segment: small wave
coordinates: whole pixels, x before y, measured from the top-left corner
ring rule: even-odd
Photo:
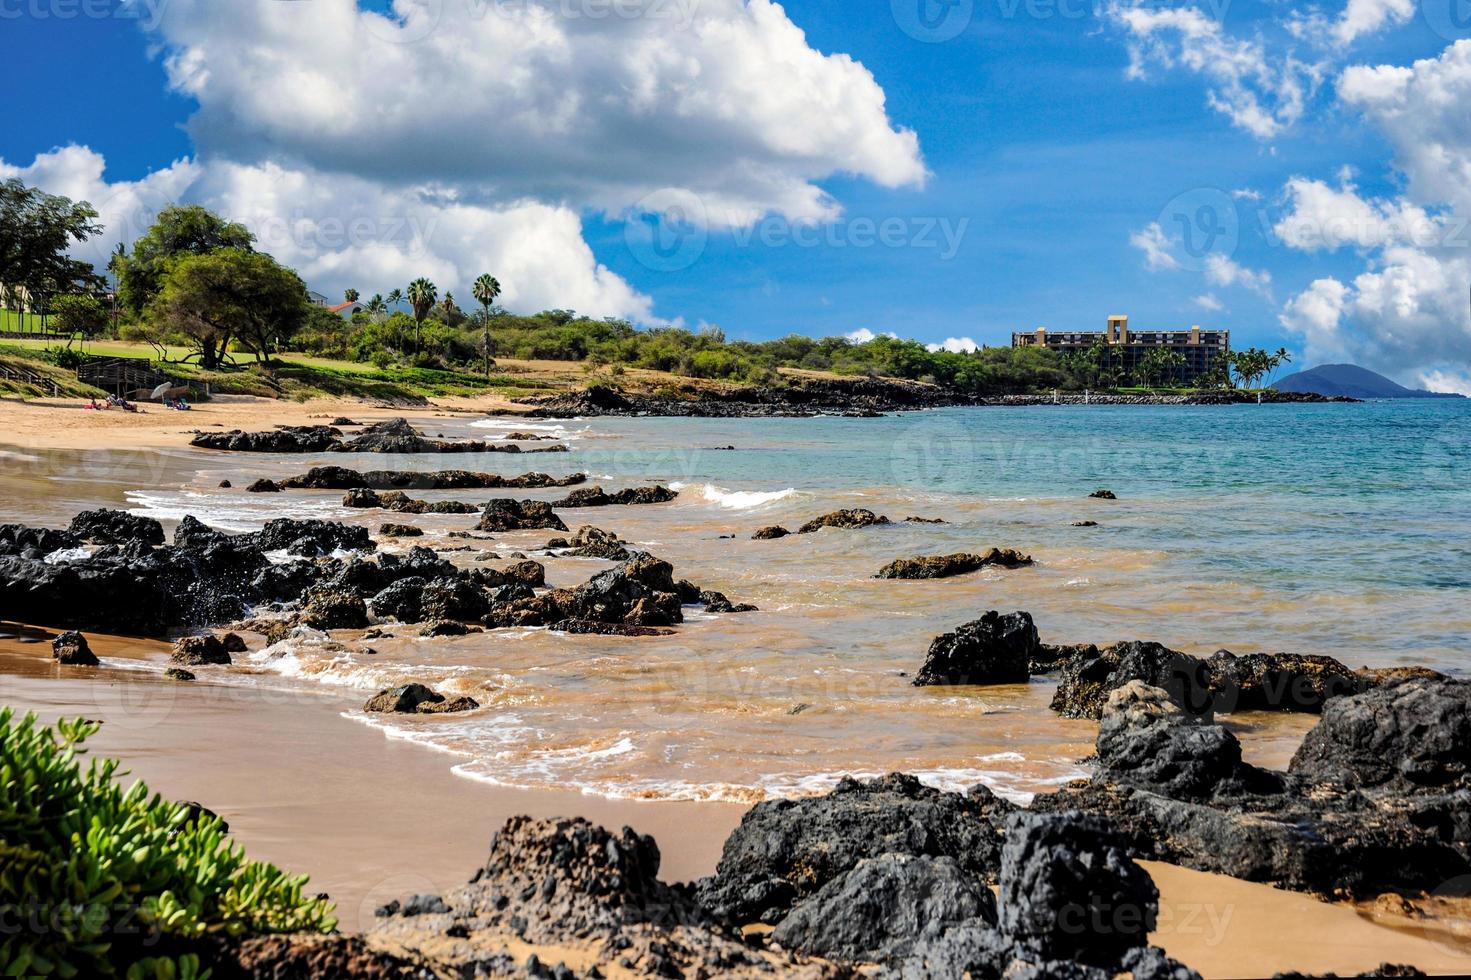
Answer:
[[[577,440],[587,433],[587,428],[572,430],[565,425],[554,422],[535,423],[511,418],[488,418],[469,423],[471,428],[490,430],[497,432],[523,432],[551,436],[558,440]]]
[[[221,493],[192,491],[159,492],[135,490],[126,492],[129,513],[162,521],[180,521],[186,516],[192,516],[211,527],[230,532],[246,532],[260,529],[268,520],[283,517],[299,519],[321,518],[340,519],[343,512],[339,499],[313,499],[309,497],[282,494],[268,495],[250,495],[251,499],[244,499]]]
[[[88,558],[92,550],[84,546],[67,549],[60,549],[49,554],[44,559],[45,564],[59,564],[82,560]]]
[[[26,453],[8,450],[0,450],[0,458],[7,459],[12,459],[25,462],[40,462],[42,457]]]
[[[729,510],[748,510],[764,506],[792,496],[798,493],[797,488],[791,487],[778,491],[763,492],[759,491],[732,491],[706,483],[699,492],[704,500]],[[682,492],[690,486],[680,483],[671,483],[669,488]]]

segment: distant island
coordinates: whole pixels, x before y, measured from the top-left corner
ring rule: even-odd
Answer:
[[[1285,393],[1312,393],[1326,396],[1347,397],[1359,399],[1408,398],[1460,398],[1465,396],[1452,393],[1439,393],[1405,387],[1377,373],[1356,365],[1342,364],[1329,364],[1298,372],[1275,383],[1272,388]]]

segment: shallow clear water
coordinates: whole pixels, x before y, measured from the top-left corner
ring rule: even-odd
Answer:
[[[908,684],[933,636],[992,609],[1028,609],[1049,642],[1154,639],[1191,652],[1279,650],[1336,655],[1351,666],[1419,663],[1461,673],[1471,650],[1471,403],[1457,400],[1306,406],[959,409],[875,419],[600,419],[545,423],[576,450],[567,455],[318,459],[193,455],[186,487],[164,479],[126,494],[134,510],[168,520],[192,513],[209,523],[244,531],[274,516],[329,517],[377,525],[386,515],[341,510],[337,492],[252,495],[215,489],[221,477],[285,476],[322,462],[381,468],[586,471],[610,489],[652,482],[681,484],[681,498],[668,505],[563,511],[568,524],[595,523],[674,563],[676,574],[762,608],[744,616],[693,615],[675,637],[631,640],[518,630],[422,641],[411,628],[365,652],[349,635],[259,652],[241,683],[328,685],[340,690],[348,716],[453,753],[458,773],[514,786],[563,785],[614,797],[750,799],[822,790],[842,774],[913,770],[936,784],[960,787],[980,781],[1022,795],[1079,775],[1094,726],[1057,719],[1047,708],[1051,685],[919,691]],[[1037,567],[933,582],[885,582],[870,577],[892,558],[995,547],[1016,547],[1038,558]],[[369,720],[355,710],[367,693],[411,678],[478,698],[484,710],[460,718]],[[949,521],[752,542],[751,531],[768,524],[795,525],[838,507],[868,507],[897,520],[913,515]],[[1311,718],[1241,718],[1250,750],[1279,765]],[[435,419],[422,422],[428,432],[485,438],[526,423]],[[605,566],[598,561],[549,559],[550,584],[573,587]],[[442,535],[474,524],[472,517],[415,517],[439,546],[463,545]],[[502,535],[488,546],[503,554],[544,544],[548,531]],[[1119,493],[1114,503],[1085,496],[1103,486]],[[515,495],[550,500],[563,491],[529,491]],[[482,500],[465,491],[422,496]]]

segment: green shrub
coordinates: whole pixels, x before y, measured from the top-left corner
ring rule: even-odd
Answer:
[[[331,931],[335,926],[328,901],[303,896],[304,877],[292,878],[270,864],[248,862],[240,848],[228,840],[219,819],[194,808],[165,801],[140,782],[122,790],[117,761],[93,759],[82,768],[83,743],[100,725],[83,719],[59,721],[54,730],[38,724],[33,714],[18,721],[9,707],[0,710],[0,924],[0,970],[5,976],[202,977],[194,954],[173,957],[166,952],[206,937],[304,931]]]
[[[46,362],[68,370],[76,370],[88,359],[81,351],[68,347],[53,347],[45,349],[43,356]]]

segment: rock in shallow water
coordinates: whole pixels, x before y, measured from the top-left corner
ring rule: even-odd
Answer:
[[[546,502],[504,498],[490,501],[486,505],[476,530],[498,532],[547,528],[567,532],[567,527]]]
[[[1239,763],[1239,749],[1223,730],[1199,720],[1170,724],[1158,706],[1175,701],[1166,691],[1145,689],[1137,699],[1133,689],[1120,693],[1098,743],[1100,767],[1093,780],[1034,798],[1032,809],[1041,812],[1083,811],[1106,818],[1120,831],[1134,855],[1301,891],[1338,896],[1373,896],[1386,891],[1430,889],[1471,870],[1471,791],[1455,767],[1431,761],[1429,770],[1451,779],[1447,782],[1401,780],[1385,773],[1423,771],[1415,737],[1364,740],[1363,719],[1389,710],[1396,687],[1328,701],[1325,720],[1310,732],[1288,778]],[[1410,681],[1428,686],[1423,694],[1450,711],[1466,698],[1465,686],[1451,681]],[[1445,758],[1431,747],[1429,758]]]
[[[230,653],[226,650],[221,640],[214,636],[192,636],[179,639],[174,645],[171,656],[172,662],[186,666],[219,665],[228,665],[232,662]]]
[[[1012,549],[991,548],[980,554],[961,553],[943,556],[924,556],[908,559],[899,559],[883,567],[877,574],[876,578],[913,580],[924,579],[939,579],[968,574],[990,566],[1012,569],[1033,565],[1033,559]]]
[[[868,509],[846,509],[824,515],[807,522],[799,528],[797,534],[807,534],[816,532],[824,528],[847,529],[860,529],[873,526],[887,525],[893,523],[886,517],[878,515]]]
[[[1040,645],[1037,629],[1028,613],[1018,612],[1007,614],[991,611],[979,620],[960,626],[955,632],[944,634],[934,640],[923,666],[913,681],[913,686],[1012,684],[1027,683],[1031,675],[1031,665]]]
[[[68,665],[99,666],[99,660],[93,653],[85,637],[80,632],[68,631],[57,636],[52,642],[52,656],[59,664]]]
[[[466,697],[447,698],[422,684],[413,683],[380,692],[365,703],[363,710],[368,713],[433,714],[457,713],[476,709],[480,706],[473,699]]]

